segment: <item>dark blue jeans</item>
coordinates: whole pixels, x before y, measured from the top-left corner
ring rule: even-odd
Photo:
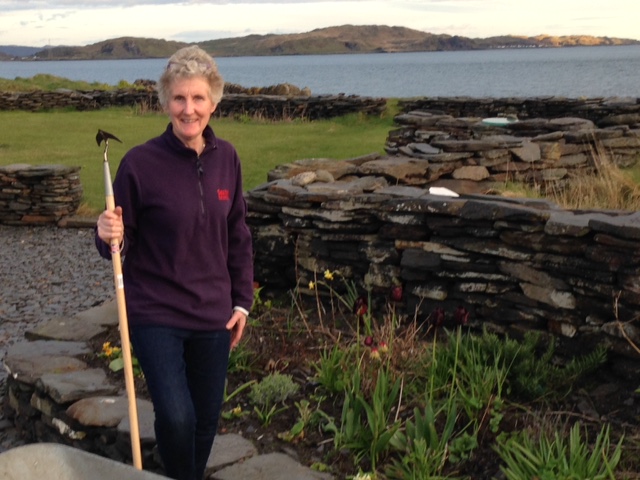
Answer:
[[[224,392],[230,345],[230,335],[228,331],[201,332],[175,328],[142,326],[131,328],[130,336],[134,352],[144,373],[148,389],[155,410],[155,430],[158,450],[168,477],[179,480],[202,480],[217,428]]]

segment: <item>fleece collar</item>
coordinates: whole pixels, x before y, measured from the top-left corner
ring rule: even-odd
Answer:
[[[185,146],[182,142],[173,132],[173,127],[171,123],[169,123],[163,135],[164,138],[170,149],[183,156],[193,156],[194,150]],[[213,149],[217,149],[217,139],[211,127],[208,124],[203,131],[203,135],[206,145],[201,155],[213,148]]]

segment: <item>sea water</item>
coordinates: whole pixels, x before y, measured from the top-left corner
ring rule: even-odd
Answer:
[[[225,81],[247,87],[258,87],[289,83],[301,88],[308,87],[313,94],[339,94],[380,97],[459,96],[484,97],[530,97],[535,96],[598,97],[623,96],[640,97],[640,46],[501,49],[474,51],[324,55],[267,56],[253,57],[221,57],[216,59]],[[130,83],[138,79],[157,80],[166,64],[166,59],[129,60],[37,61],[0,61],[0,77],[11,79],[46,73],[70,79],[117,85],[122,79]]]

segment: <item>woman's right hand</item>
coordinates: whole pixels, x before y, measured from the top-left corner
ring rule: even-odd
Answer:
[[[122,207],[117,207],[112,211],[106,210],[100,214],[97,223],[97,233],[100,239],[102,239],[105,243],[110,244],[113,239],[116,239],[120,245],[124,237],[124,224],[122,218]]]

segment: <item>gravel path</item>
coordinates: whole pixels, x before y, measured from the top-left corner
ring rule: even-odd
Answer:
[[[0,358],[4,357],[7,347],[17,342],[24,341],[24,332],[41,323],[60,316],[71,316],[114,297],[113,276],[111,263],[101,258],[95,250],[93,228],[25,227],[0,226]],[[0,452],[21,443],[0,409]],[[4,403],[4,388],[6,373],[3,367],[0,373],[0,402]]]

